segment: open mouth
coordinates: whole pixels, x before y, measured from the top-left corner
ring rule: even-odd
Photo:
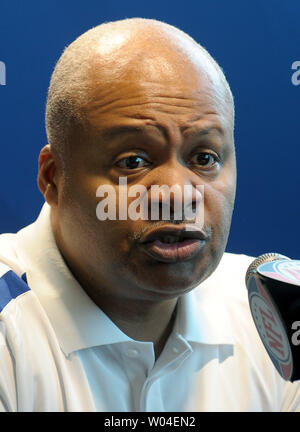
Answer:
[[[206,236],[204,232],[200,230],[190,231],[186,231],[184,227],[169,227],[163,226],[163,227],[153,230],[141,239],[141,245],[144,251],[153,258],[158,261],[170,263],[185,261],[193,258],[203,247],[206,241]]]

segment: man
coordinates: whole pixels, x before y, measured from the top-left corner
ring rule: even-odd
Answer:
[[[38,185],[46,201],[38,220],[18,233],[1,235],[1,335],[0,402],[2,410],[11,411],[272,411],[300,409],[299,386],[282,380],[268,358],[251,319],[243,277],[252,258],[224,253],[228,236],[235,194],[234,107],[231,92],[221,69],[205,50],[183,32],[164,23],[145,19],[129,19],[97,26],[81,36],[64,51],[52,75],[46,108],[46,124],[49,143],[40,151]],[[169,221],[162,218],[163,199],[161,195],[156,202],[160,211],[158,220],[124,217],[100,219],[96,209],[104,195],[98,194],[100,186],[114,192],[117,215],[124,192],[120,179],[126,180],[126,187],[144,187],[148,209],[154,204],[151,198],[151,186],[177,186],[190,193],[190,204],[194,209],[204,197],[204,221],[188,230],[187,208],[183,205],[181,221],[174,217],[179,197],[171,193]],[[135,196],[126,193],[128,208]]]

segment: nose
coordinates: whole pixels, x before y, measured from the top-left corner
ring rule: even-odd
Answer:
[[[187,167],[178,161],[169,163],[154,170],[151,184],[148,190],[148,212],[151,216],[151,220],[165,220],[185,222],[193,222],[200,217],[203,211],[204,199],[204,185],[199,183],[199,177]]]

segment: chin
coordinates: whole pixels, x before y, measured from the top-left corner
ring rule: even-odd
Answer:
[[[163,264],[157,265],[151,270],[145,274],[141,275],[135,274],[136,283],[140,288],[141,291],[151,298],[154,296],[167,299],[168,298],[172,298],[180,296],[190,291],[208,277],[207,269],[192,269],[191,265],[183,267],[183,263],[179,264]]]

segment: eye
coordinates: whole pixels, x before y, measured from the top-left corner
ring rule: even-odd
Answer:
[[[214,166],[215,164],[219,162],[219,160],[217,156],[211,153],[205,152],[201,152],[194,155],[191,160],[192,162],[192,164],[199,165],[206,168],[210,168]]]
[[[128,169],[134,169],[141,168],[145,166],[149,165],[149,164],[146,160],[139,156],[133,155],[131,156],[125,157],[116,162],[116,165],[121,168]]]

